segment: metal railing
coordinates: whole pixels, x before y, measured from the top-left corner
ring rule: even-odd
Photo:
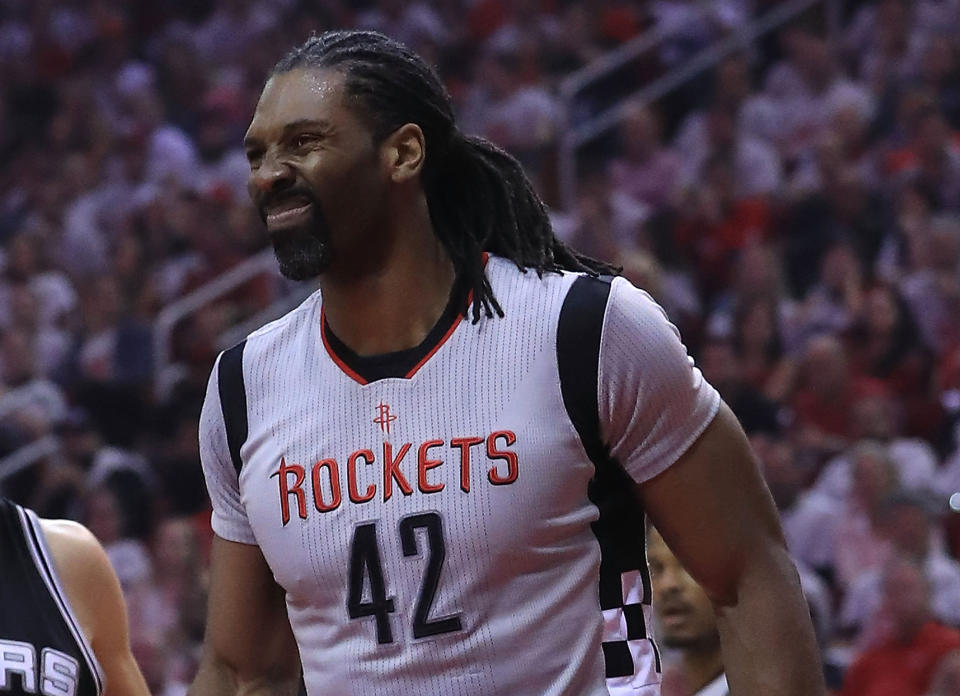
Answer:
[[[558,174],[562,204],[567,211],[573,207],[576,193],[576,167],[578,151],[585,145],[611,130],[620,122],[628,105],[635,102],[650,103],[665,96],[699,74],[769,31],[775,29],[818,4],[825,6],[828,31],[835,37],[839,31],[842,18],[842,0],[784,0],[762,16],[698,52],[692,57],[647,85],[626,95],[615,104],[579,124],[574,124],[576,98],[590,87],[660,46],[670,36],[666,30],[657,26],[608,53],[566,78],[561,84],[559,92],[562,106],[567,116],[568,125],[559,141]],[[701,8],[710,3],[700,2]]]
[[[19,448],[0,460],[0,485],[8,478],[31,466],[41,460],[58,452],[60,448],[60,441],[55,435],[46,435]]]
[[[279,277],[276,261],[272,250],[266,249],[239,263],[195,290],[178,299],[161,310],[154,321],[153,331],[154,353],[154,388],[158,394],[163,394],[166,388],[173,380],[175,366],[171,363],[172,348],[171,343],[174,330],[181,321],[218,299],[228,294],[240,286],[262,274],[270,274]]]

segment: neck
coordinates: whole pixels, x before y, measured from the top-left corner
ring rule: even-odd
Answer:
[[[684,650],[682,654],[683,668],[691,691],[695,693],[717,678],[723,671],[723,667],[719,643],[714,643],[708,646]]]
[[[381,250],[371,250],[360,263],[323,274],[320,281],[326,320],[336,337],[359,355],[374,355],[412,348],[420,344],[440,317],[447,304],[455,277],[453,264],[434,234],[424,200],[416,210],[394,216],[394,220],[402,220],[391,233],[382,237]]]

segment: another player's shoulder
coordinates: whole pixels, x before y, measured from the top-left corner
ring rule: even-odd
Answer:
[[[112,569],[105,552],[93,533],[81,524],[70,520],[39,519],[39,524],[48,548],[56,564],[62,580],[66,582],[73,578],[84,584],[99,577],[112,574]]]
[[[76,618],[88,638],[95,646],[102,630],[112,630],[111,623],[122,603],[117,577],[105,551],[94,535],[84,526],[76,522],[65,520],[38,519],[46,546],[53,561],[59,582],[66,594]]]

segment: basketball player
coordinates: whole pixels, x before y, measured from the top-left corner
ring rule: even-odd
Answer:
[[[58,696],[148,696],[148,690],[130,650],[126,613],[118,580],[103,549],[90,532],[78,524],[67,521],[41,520],[33,513],[0,496],[0,694]]]
[[[645,510],[715,603],[732,693],[812,696],[822,692],[811,625],[769,496],[736,419],[690,362],[677,334],[649,296],[609,273],[609,267],[576,254],[554,238],[544,209],[516,161],[490,144],[458,132],[448,95],[434,72],[409,50],[377,33],[333,32],[312,38],[278,63],[265,86],[245,139],[252,191],[283,272],[291,278],[319,277],[320,290],[296,309],[221,355],[214,367],[200,421],[201,457],[214,509],[211,589],[205,655],[192,694],[294,694],[301,666],[309,694],[575,695],[659,694],[659,656],[649,634],[650,594],[643,547]]]
[[[655,528],[651,527],[647,535],[647,549],[654,607],[657,619],[659,641],[668,648],[679,651],[680,663],[675,670],[666,670],[664,677],[664,696],[728,696],[729,692],[723,669],[719,632],[711,601],[678,561]]]

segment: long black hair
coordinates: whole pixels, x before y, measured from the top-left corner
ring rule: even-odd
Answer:
[[[545,272],[568,270],[595,274],[617,272],[612,266],[575,252],[555,236],[545,208],[516,158],[482,138],[464,135],[457,127],[451,99],[436,72],[410,49],[380,33],[365,31],[333,31],[315,35],[286,55],[273,68],[271,76],[299,68],[333,68],[344,74],[346,94],[359,102],[361,117],[367,120],[377,142],[408,122],[420,126],[427,144],[422,180],[434,232],[453,262],[458,277],[473,294],[473,321],[503,313],[483,269],[483,250],[512,260],[522,271],[532,267],[540,276]]]

